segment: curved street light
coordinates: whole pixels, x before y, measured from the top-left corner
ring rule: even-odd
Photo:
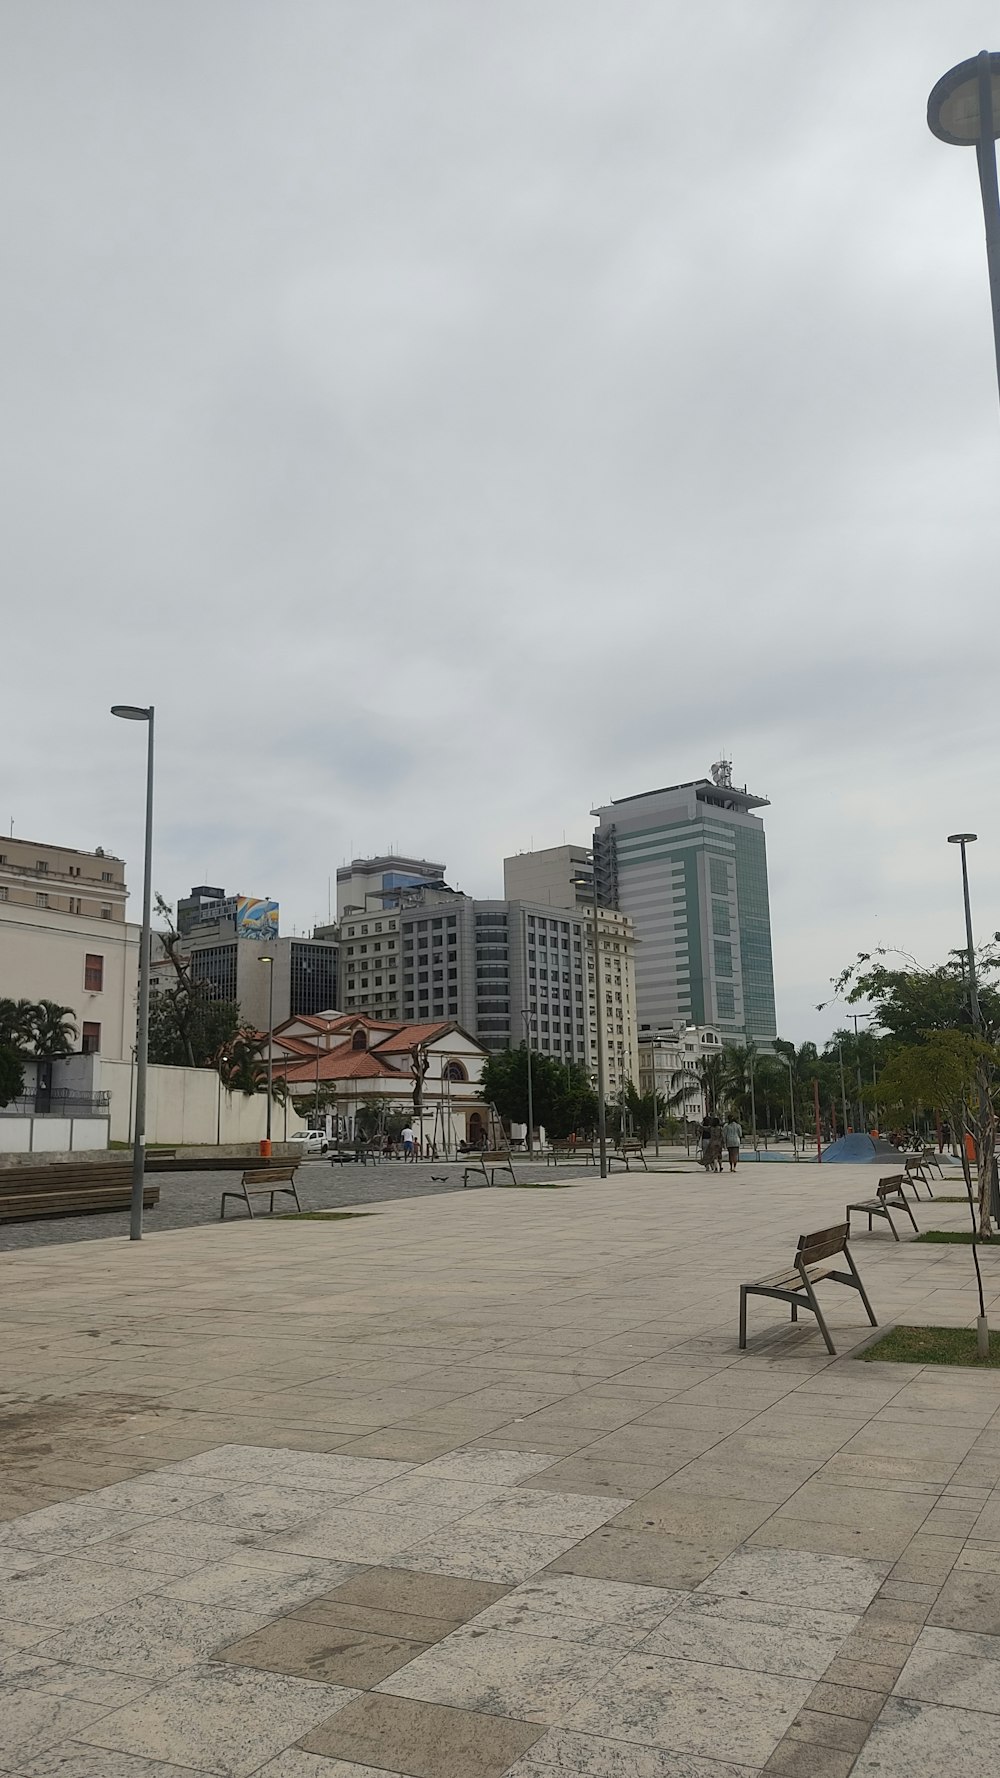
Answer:
[[[1000,131],[1000,53],[981,51],[978,56],[956,65],[937,82],[928,98],[927,119],[929,128],[938,139],[952,145],[976,147],[986,235],[987,258],[998,380],[1000,385],[1000,200],[994,143]]]

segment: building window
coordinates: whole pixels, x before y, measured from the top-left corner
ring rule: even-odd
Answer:
[[[113,910],[109,904],[102,904],[101,909],[101,919],[111,920]]]
[[[47,874],[48,867],[47,862],[42,860],[36,860],[36,872],[39,874]]]
[[[82,1033],[81,1046],[83,1054],[91,1054],[99,1052],[101,1027],[99,1023],[93,1022],[84,1022],[82,1026]]]
[[[8,901],[8,890],[6,886],[0,886],[0,901]]]
[[[85,958],[85,991],[99,992],[103,990],[103,977],[104,959],[102,955],[94,954],[87,954]]]
[[[102,882],[111,882],[114,880],[113,873],[109,871],[102,871],[101,876]]]
[[[35,901],[35,905],[40,908],[47,908],[49,905],[49,897],[47,893],[41,892],[36,892]]]

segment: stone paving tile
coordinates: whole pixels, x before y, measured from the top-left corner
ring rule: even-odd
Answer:
[[[575,1778],[751,1778],[758,1768],[718,1761],[641,1746],[636,1743],[558,1729],[550,1729],[525,1756],[510,1768],[507,1778],[551,1778],[558,1773]]]
[[[686,1596],[673,1612],[646,1639],[642,1651],[658,1655],[805,1679],[820,1679],[858,1623],[855,1613],[820,1610],[717,1595],[704,1590]]]
[[[481,1632],[467,1625],[417,1657],[379,1685],[378,1691],[486,1713],[548,1723],[565,1721],[575,1699],[590,1691],[601,1677],[608,1674],[620,1657],[619,1651],[495,1629]]]
[[[721,1596],[740,1596],[810,1609],[862,1613],[871,1603],[890,1565],[855,1559],[796,1551],[749,1549],[730,1556],[716,1568],[709,1582],[703,1582],[700,1591]]]
[[[324,1489],[343,1494],[357,1493],[403,1473],[413,1466],[408,1463],[290,1449],[258,1448],[239,1445],[224,1445],[172,1465],[170,1475],[201,1476],[256,1485],[271,1483],[284,1487]]]
[[[194,1769],[109,1751],[89,1748],[79,1741],[71,1740],[62,1742],[18,1769],[23,1778],[199,1778]]]
[[[216,1666],[193,1668],[146,1694],[140,1702],[102,1716],[77,1735],[89,1745],[195,1767],[219,1778],[248,1778],[266,1759],[278,1753],[356,1695],[349,1690],[252,1670]]]
[[[978,1710],[957,1709],[900,1698],[890,1698],[851,1771],[854,1778],[943,1778],[977,1778],[1000,1769],[1000,1718]]]
[[[653,1531],[620,1529],[607,1526],[550,1559],[549,1570],[611,1580],[617,1580],[668,1588],[691,1589],[712,1575],[726,1556],[737,1546],[738,1538],[719,1539],[714,1544],[685,1539]]]
[[[655,1531],[695,1542],[702,1540],[713,1542],[731,1539],[734,1546],[745,1539],[773,1514],[773,1504],[719,1495],[702,1496],[687,1487],[684,1477],[678,1477],[656,1487],[640,1499],[616,1513],[611,1523],[615,1529]]]
[[[0,1615],[53,1628],[81,1622],[112,1604],[126,1602],[150,1590],[150,1576],[146,1573],[70,1556],[59,1556],[32,1568],[25,1575],[12,1577],[0,1584]]]
[[[561,1726],[686,1753],[758,1767],[767,1759],[809,1696],[812,1682],[727,1668],[718,1665],[653,1656],[641,1652],[624,1656],[611,1674],[590,1684],[584,1698],[570,1709]]]
[[[640,1645],[687,1596],[684,1592],[552,1573],[538,1575],[477,1615],[469,1626],[477,1633],[487,1629],[501,1629],[540,1637],[626,1650]]]
[[[460,1708],[376,1693],[360,1698],[301,1740],[304,1748],[340,1761],[358,1761],[363,1771],[366,1761],[376,1760],[379,1771],[405,1772],[409,1778],[499,1778],[543,1732],[538,1725]],[[325,1766],[321,1778],[329,1778]]]
[[[78,1662],[99,1669],[154,1680],[165,1678],[207,1658],[222,1642],[231,1641],[257,1627],[261,1619],[259,1612],[204,1605],[147,1594],[131,1605],[82,1621],[37,1645],[37,1654],[51,1660]]]
[[[576,1541],[572,1535],[547,1535],[488,1529],[468,1529],[458,1522],[435,1536],[414,1543],[394,1556],[396,1566],[412,1568],[426,1573],[471,1578],[509,1585],[516,1584],[554,1561]]]
[[[990,1635],[1000,1635],[1000,1573],[956,1570],[950,1574],[929,1614],[928,1622],[935,1627],[954,1630],[978,1632]]]
[[[10,1687],[0,1693],[0,1758],[15,1768],[23,1768],[24,1763],[73,1734],[85,1729],[107,1714],[107,1706],[27,1688]]]
[[[1000,1637],[930,1628],[922,1630],[893,1688],[895,1696],[1000,1715],[1000,1696],[997,1691],[997,1681],[1000,1676]]]
[[[324,1621],[285,1617],[218,1651],[213,1658],[235,1667],[250,1667],[330,1684],[369,1689],[423,1652],[429,1639],[406,1640],[396,1636],[343,1627]]]
[[[261,1768],[254,1778],[401,1778],[397,1768],[395,1775],[385,1767],[379,1769],[366,1765],[360,1765],[352,1761],[332,1760],[306,1752],[299,1748],[290,1748]]]

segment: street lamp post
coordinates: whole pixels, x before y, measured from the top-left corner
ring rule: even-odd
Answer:
[[[789,1070],[790,1097],[790,1119],[793,1144],[793,1159],[797,1159],[797,1144],[794,1105],[794,1066],[792,1060],[782,1051],[776,1052]]]
[[[957,844],[961,851],[964,908],[966,931],[970,1012],[974,1035],[979,1040],[982,1036],[982,1017],[978,994],[967,862],[967,845],[978,840],[975,833],[962,833],[948,836],[948,843]],[[970,1209],[973,1225],[973,1252],[980,1292],[980,1315],[977,1322],[977,1346],[980,1357],[988,1357],[990,1348],[988,1323],[976,1248],[976,1219],[970,1195]],[[988,1096],[980,1071],[977,1067],[980,1136],[979,1159],[981,1181],[984,1148],[988,1122],[992,1114]],[[995,1152],[992,1158],[990,1184],[990,1201],[991,1215],[996,1216],[1000,1210]],[[963,1161],[968,1179],[967,1163]]]
[[[927,121],[933,134],[950,145],[975,145],[984,215],[987,257],[997,372],[1000,384],[1000,206],[995,149],[1000,113],[1000,53],[983,51],[979,55],[955,66],[938,81],[928,98]]]
[[[143,1231],[143,1200],[145,1155],[151,947],[152,818],[154,758],[154,706],[115,705],[111,707],[111,714],[122,719],[145,722],[147,726],[147,766],[145,820],[143,906],[139,964],[139,995],[136,1046],[136,1069],[131,1198],[130,1209],[130,1240],[141,1240]]]
[[[273,1004],[274,982],[273,964],[274,960],[272,956],[265,956],[258,959],[259,964],[269,967],[268,1016],[267,1096],[266,1121],[266,1140],[270,1145],[272,1130],[273,1050]]]
[[[843,1133],[846,1137],[848,1131],[848,1114],[846,1094],[846,1088],[842,1044],[838,1038],[837,1045],[841,1094],[841,1103],[843,1123]]]
[[[573,879],[573,886],[590,888],[592,892],[592,923],[596,1004],[596,1028],[599,1150],[600,1174],[601,1179],[608,1177],[607,1160],[603,1005],[602,999],[603,987],[600,951],[599,910],[596,865],[596,861],[590,879],[585,878]]]
[[[530,1012],[522,1011],[521,1017],[525,1027],[525,1036],[527,1079],[527,1151],[530,1155],[533,1151],[533,1096],[531,1055]]]

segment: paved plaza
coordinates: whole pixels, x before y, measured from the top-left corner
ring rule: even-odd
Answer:
[[[830,1359],[809,1316],[792,1327],[780,1303],[751,1299],[749,1351],[737,1351],[738,1284],[789,1260],[798,1234],[842,1219],[844,1202],[872,1190],[877,1169],[760,1164],[729,1175],[635,1174],[549,1191],[497,1189],[371,1204],[358,1221],[231,1221],[150,1234],[140,1248],[117,1237],[0,1251],[0,1778],[379,1778],[748,1778],[763,1771],[791,1778],[971,1778],[1000,1767],[1000,1373],[861,1363],[849,1355],[871,1333],[856,1294],[828,1286],[824,1299],[840,1356]],[[853,1249],[880,1322],[974,1323],[976,1302],[968,1248],[895,1244],[885,1224],[857,1234]],[[924,1202],[921,1227],[962,1227],[962,1205]],[[982,1255],[993,1318],[1000,1326],[1000,1254]]]

